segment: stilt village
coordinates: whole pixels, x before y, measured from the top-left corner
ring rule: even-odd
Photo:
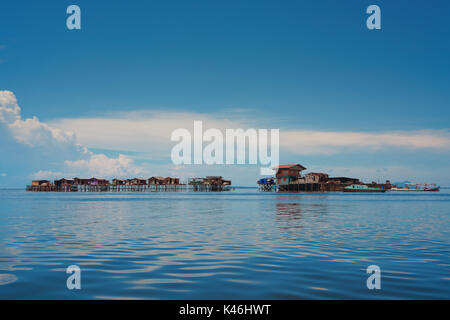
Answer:
[[[219,176],[208,176],[205,178],[189,178],[187,183],[180,183],[180,179],[172,177],[163,177],[157,176],[146,179],[142,178],[124,179],[120,179],[116,178],[111,181],[100,178],[89,178],[85,179],[79,178],[54,180],[53,182],[46,180],[33,180],[31,185],[27,186],[27,191],[44,192],[133,192],[156,191],[226,191],[231,184],[231,180],[226,180]]]
[[[181,183],[179,178],[154,176],[148,179],[141,178],[121,179],[116,178],[111,181],[100,178],[89,178],[85,179],[79,178],[54,180],[53,182],[46,180],[35,180],[26,187],[26,191],[41,192],[134,192],[157,191],[228,191],[232,189],[232,182],[219,176],[207,176],[203,178],[189,178],[186,183]],[[440,191],[438,186],[425,184],[424,187],[418,188],[419,184],[412,184],[399,188],[391,184],[389,180],[384,183],[373,182],[369,183],[364,183],[357,178],[345,177],[331,177],[325,173],[310,172],[303,175],[302,171],[307,169],[298,163],[274,167],[276,173],[274,177],[262,178],[257,181],[258,190],[265,192],[384,192],[388,190],[399,191]]]
[[[363,185],[383,189],[390,189],[391,185],[389,180],[382,184],[374,182],[367,184],[362,183],[358,178],[342,177],[330,177],[328,174],[324,173],[311,172],[304,175],[300,173],[307,169],[299,164],[291,164],[287,165],[281,165],[276,167],[277,172],[274,178],[263,178],[257,181],[258,187],[260,191],[301,192],[343,192],[346,187],[354,185]]]

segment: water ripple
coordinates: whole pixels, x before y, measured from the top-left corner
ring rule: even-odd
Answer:
[[[263,194],[255,192],[205,193],[79,194],[37,194],[0,189],[0,298],[9,299],[25,298],[40,299],[210,299],[380,299],[450,299],[450,194],[446,192],[416,196],[392,194],[373,195],[321,194]],[[366,288],[366,267],[372,264],[379,265],[382,273],[382,289],[377,292]],[[73,264],[80,266],[82,273],[82,289],[78,291],[66,289],[66,267]]]

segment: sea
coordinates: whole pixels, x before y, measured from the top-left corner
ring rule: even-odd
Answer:
[[[287,193],[261,192],[252,188],[237,188],[226,192],[57,193],[39,193],[13,189],[0,189],[0,299],[450,299],[450,189],[443,189],[439,192],[332,193]]]

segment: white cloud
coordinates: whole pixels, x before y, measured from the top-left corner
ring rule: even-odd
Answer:
[[[303,155],[320,154],[328,155],[343,152],[359,150],[366,151],[375,151],[387,148],[425,149],[438,151],[450,149],[450,135],[448,131],[440,130],[431,130],[371,133],[367,132],[343,132],[321,131],[302,131],[286,131],[280,133],[280,146],[285,149],[295,154]]]
[[[1,173],[0,175],[1,177],[5,177],[8,175],[5,173]]]
[[[62,178],[64,177],[64,173],[62,172],[48,171],[44,170],[39,170],[39,171],[32,174],[30,176],[31,179],[42,180],[49,180]]]
[[[0,91],[0,121],[6,124],[10,124],[15,121],[20,119],[20,114],[21,110],[17,103],[15,95],[10,91]]]
[[[50,122],[53,127],[63,128],[75,132],[77,136],[77,141],[90,148],[117,150],[141,153],[141,156],[145,156],[152,159],[165,159],[170,158],[170,152],[171,148],[174,144],[170,139],[172,131],[178,128],[185,128],[193,132],[193,122],[196,120],[203,120],[204,129],[209,128],[217,128],[223,130],[227,128],[242,127],[246,125],[235,120],[221,119],[209,115],[196,113],[170,112],[156,111],[158,112],[135,112],[121,113],[112,117],[81,118],[69,119],[56,119]]]
[[[193,132],[193,120],[202,120],[205,128],[217,128],[223,131],[227,128],[249,128],[249,125],[238,120],[230,119],[221,119],[213,115],[207,114],[167,112],[160,111],[148,113],[137,112],[123,113],[118,116],[92,118],[58,119],[51,122],[55,127],[64,128],[76,132],[79,141],[88,147],[120,150],[150,154],[154,158],[168,158],[170,154],[170,149],[175,143],[170,141],[171,132],[178,128],[185,128]],[[357,150],[365,152],[370,151],[376,151],[388,148],[424,149],[438,151],[450,149],[450,133],[444,130],[400,131],[378,132],[362,132],[352,131],[342,132],[311,130],[284,130],[280,128],[280,142],[281,152],[285,152],[302,155],[326,155]]]
[[[31,147],[57,147],[72,148],[76,150],[82,149],[79,145],[76,144],[75,133],[64,131],[60,129],[52,127],[45,123],[40,122],[38,118],[36,117],[25,119],[21,119],[21,109],[17,103],[15,95],[10,91],[0,91],[0,121],[10,132],[14,138],[19,142],[27,145]]]
[[[0,123],[16,141],[31,148],[31,153],[35,159],[36,155],[40,155],[41,159],[51,159],[59,162],[62,158],[62,163],[52,165],[60,168],[62,170],[54,171],[41,170],[32,175],[35,178],[49,178],[50,175],[54,176],[68,175],[75,172],[80,176],[104,175],[106,177],[131,173],[138,172],[138,170],[133,164],[133,160],[125,155],[121,155],[117,158],[110,158],[102,154],[95,154],[91,152],[85,147],[78,143],[75,133],[52,126],[46,123],[41,122],[37,117],[22,119],[21,114],[21,109],[13,92],[9,91],[0,91]]]
[[[38,118],[34,117],[23,120],[19,119],[8,125],[11,131],[16,140],[32,147],[41,146],[49,146],[49,144],[53,146],[69,146],[77,148],[77,146],[74,133],[70,132],[66,132],[60,129],[51,127],[44,123],[40,122]]]
[[[85,160],[78,160],[74,161],[66,160],[65,163],[70,170],[78,174],[74,175],[85,174],[83,175],[106,177],[110,177],[115,176],[119,177],[139,175],[142,171],[132,165],[134,160],[126,156],[121,154],[118,158],[110,158],[102,154],[93,154],[89,159]]]
[[[170,152],[174,142],[170,141],[170,135],[174,129],[185,128],[193,132],[193,120],[202,120],[204,124],[204,131],[209,128],[217,128],[223,132],[227,128],[259,128],[256,119],[270,123],[267,118],[257,117],[249,122],[241,120],[233,113],[229,113],[225,119],[218,114],[202,114],[198,113],[157,111],[151,112],[128,112],[100,117],[65,119],[56,119],[47,123],[42,122],[36,117],[22,119],[21,110],[13,93],[9,91],[0,91],[0,129],[4,127],[14,140],[30,150],[29,156],[41,166],[33,173],[33,178],[49,179],[78,176],[82,177],[97,176],[105,178],[125,176],[175,175],[186,178],[194,176],[220,174],[241,181],[251,181],[258,175],[256,167],[223,166],[219,168],[207,166],[173,166],[170,161]],[[280,154],[307,155],[326,155],[349,152],[375,152],[402,148],[411,150],[441,152],[450,150],[450,136],[448,130],[374,132],[338,132],[314,130],[284,130],[280,128]],[[132,156],[121,154],[114,158],[102,154],[94,153],[86,148],[108,149],[127,152],[138,152]],[[156,165],[138,160],[161,159],[167,164]],[[347,174],[357,176],[367,171],[365,167]],[[382,176],[381,172],[375,172],[373,176]],[[387,173],[391,175],[395,172],[391,170]],[[134,161],[141,162],[137,166]],[[372,176],[371,172],[365,176]]]

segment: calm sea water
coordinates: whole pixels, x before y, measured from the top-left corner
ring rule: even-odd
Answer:
[[[450,299],[450,192],[426,193],[345,194],[341,193],[293,194],[259,193],[249,189],[220,193],[50,193],[30,193],[20,190],[0,190],[0,299],[101,299],[105,298],[180,299],[358,299],[401,298]],[[68,290],[66,268],[74,263],[81,268],[81,290]],[[368,290],[366,268],[373,263],[381,268],[381,290]]]

